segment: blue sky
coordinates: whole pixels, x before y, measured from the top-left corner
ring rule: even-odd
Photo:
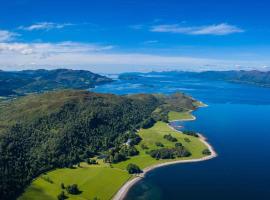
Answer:
[[[50,69],[60,67],[79,69],[86,69],[98,72],[149,71],[154,70],[189,70],[193,71],[210,70],[251,69],[270,70],[270,3],[266,0],[249,1],[239,0],[222,0],[218,1],[210,0],[199,1],[191,0],[158,0],[154,1],[138,0],[90,0],[64,1],[2,0],[0,10],[0,69],[7,70],[46,68]]]

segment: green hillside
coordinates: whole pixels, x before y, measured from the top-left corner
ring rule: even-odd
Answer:
[[[107,83],[112,81],[111,79],[85,70],[71,70],[67,69],[45,70],[41,69],[39,70],[28,70],[12,72],[6,71],[0,71],[0,96],[13,96],[24,95],[30,93],[38,93],[46,91],[56,90],[61,89],[86,89],[91,88],[97,85]]]
[[[136,177],[136,175],[130,175],[126,170],[127,165],[131,163],[138,165],[142,169],[158,164],[171,161],[192,159],[204,157],[202,151],[207,148],[197,137],[188,136],[170,129],[166,123],[162,122],[158,122],[152,127],[138,131],[138,135],[142,138],[141,142],[135,146],[139,151],[138,155],[130,157],[126,160],[115,164],[104,163],[104,160],[98,160],[99,165],[89,165],[84,162],[72,169],[67,168],[54,170],[48,173],[42,175],[31,183],[31,184],[19,199],[20,200],[35,200],[37,197],[41,200],[57,200],[57,195],[63,191],[69,200],[92,200],[96,197],[101,200],[110,200],[126,181]],[[172,148],[175,146],[175,142],[171,142],[163,138],[165,134],[170,134],[180,142],[191,152],[191,156],[187,157],[179,157],[172,159],[160,159],[158,160],[151,157],[148,152],[161,148],[156,145],[157,142],[161,142],[165,148]],[[71,195],[61,188],[61,182],[65,185],[77,184],[82,192],[77,195]],[[142,148],[142,146],[147,147],[147,149]],[[188,142],[184,139],[189,138]],[[51,179],[51,183],[47,181]]]
[[[84,91],[64,90],[66,91],[51,92],[39,95],[31,95],[6,102],[1,104],[0,109],[0,176],[1,180],[0,189],[0,195],[1,199],[11,199],[17,196],[32,179],[42,173],[55,168],[69,167],[92,156],[101,155],[106,155],[109,149],[118,147],[129,139],[135,143],[140,141],[139,135],[135,134],[136,130],[142,127],[147,128],[151,127],[157,121],[168,122],[168,113],[170,110],[179,112],[194,109],[196,108],[196,101],[189,97],[182,94],[175,94],[170,96],[143,94],[124,96],[120,96],[109,94],[100,94]]]

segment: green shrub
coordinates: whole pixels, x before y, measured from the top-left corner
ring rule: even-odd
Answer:
[[[195,131],[192,131],[184,130],[183,133],[184,134],[196,137],[200,137],[199,136]]]
[[[211,155],[211,151],[208,149],[204,149],[202,152],[202,154],[207,155]]]
[[[169,135],[164,135],[164,139],[165,139],[172,142],[177,142],[177,139],[174,137],[170,135],[172,134],[167,134]]]
[[[145,150],[149,149],[148,146],[144,145],[146,144],[142,144],[140,145],[143,150]]]
[[[81,192],[78,188],[77,184],[71,184],[73,185],[68,185],[66,188],[67,192],[70,194],[76,195],[81,193]]]
[[[159,159],[173,159],[177,157],[187,157],[191,156],[191,153],[182,146],[181,147],[173,148],[164,148],[153,150],[150,153],[151,157],[152,157],[158,160]]]
[[[140,167],[134,164],[131,163],[127,165],[127,168],[126,168],[129,174],[141,173],[143,171],[139,168]]]
[[[164,145],[160,142],[155,142],[155,145],[159,147],[164,147]]]
[[[176,144],[175,142],[175,147],[182,147],[183,146],[182,143],[178,142]]]
[[[68,198],[65,194],[63,190],[57,197],[58,200],[64,200]]]

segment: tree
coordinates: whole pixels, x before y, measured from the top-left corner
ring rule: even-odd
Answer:
[[[61,188],[64,189],[65,189],[64,183],[61,183]]]
[[[156,122],[153,118],[147,118],[147,119],[143,121],[142,128],[147,129],[152,127]]]
[[[140,167],[134,164],[131,163],[127,165],[127,170],[129,174],[141,173],[143,171],[139,168]]]
[[[68,198],[65,194],[63,190],[57,197],[58,200],[64,200]]]
[[[66,188],[66,189],[69,194],[73,194],[74,195],[82,193],[81,192],[78,188],[77,184],[71,184],[73,185],[68,185]]]
[[[141,146],[141,148],[145,150],[149,149],[149,147],[144,144],[139,145]]]
[[[167,134],[169,135],[164,135],[164,137],[163,138],[169,141],[173,142],[177,142],[177,139],[174,137],[170,135],[172,134]]]
[[[160,142],[155,142],[155,145],[159,147],[164,147],[164,145]]]
[[[139,154],[139,151],[133,146],[129,147],[128,147],[127,151],[127,155],[130,156],[134,156]]]
[[[184,146],[181,144],[183,143],[178,142],[176,143],[175,144],[176,149],[178,147]]]
[[[207,155],[211,155],[211,151],[208,149],[204,149],[202,152],[202,154]]]
[[[173,159],[177,157],[187,157],[191,155],[191,153],[187,150],[183,147],[185,146],[179,146],[181,147],[169,148],[164,148],[153,150],[150,152],[150,156],[158,160],[159,159]]]
[[[196,137],[200,137],[199,136],[195,131],[184,130],[183,133],[184,134]]]

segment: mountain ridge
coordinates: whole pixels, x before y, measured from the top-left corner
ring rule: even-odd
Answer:
[[[112,82],[113,80],[109,78],[89,71],[83,70],[59,69],[51,70],[41,69],[36,70],[32,70],[12,71],[0,71],[0,96],[23,95],[30,93],[38,93],[46,91],[56,90],[61,89],[86,89],[95,87],[97,85]]]
[[[130,73],[126,73],[120,74],[119,78],[122,79],[127,79],[131,80],[133,79],[137,79],[147,74],[156,75],[169,75],[174,76],[177,78],[194,78],[207,80],[214,81],[218,81],[220,80],[230,82],[246,84],[251,84],[263,87],[270,87],[270,71],[265,71],[252,70],[248,71],[242,70],[230,70],[228,71],[207,71],[199,72],[177,71],[169,71],[155,72],[155,71],[147,73],[138,73],[134,72]]]

